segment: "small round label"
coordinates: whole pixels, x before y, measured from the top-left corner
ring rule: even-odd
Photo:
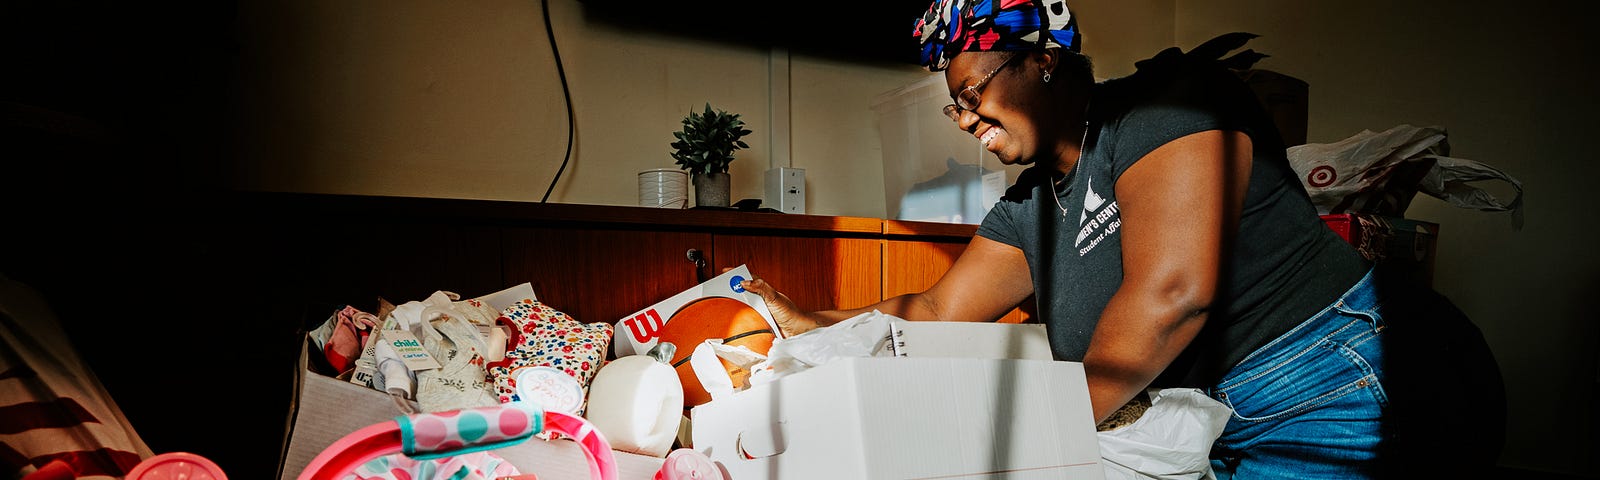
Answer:
[[[572,414],[576,414],[585,399],[582,387],[576,379],[562,371],[554,368],[542,366],[533,366],[517,369],[513,375],[519,400],[536,402],[548,411],[553,410]]]

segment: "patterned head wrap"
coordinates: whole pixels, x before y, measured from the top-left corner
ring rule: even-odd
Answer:
[[[921,47],[920,62],[931,71],[939,71],[946,68],[950,59],[963,51],[1013,51],[1061,47],[1076,52],[1080,50],[1081,37],[1075,18],[1068,9],[1065,0],[934,0],[929,9],[916,23],[915,35]]]

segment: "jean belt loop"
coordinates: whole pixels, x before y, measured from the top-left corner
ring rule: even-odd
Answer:
[[[1340,300],[1341,310],[1358,315],[1367,319],[1375,331],[1382,331],[1386,326],[1379,310],[1382,302],[1374,273],[1370,271]]]

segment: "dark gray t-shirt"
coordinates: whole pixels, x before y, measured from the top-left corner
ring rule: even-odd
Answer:
[[[1171,65],[1156,69],[1142,64],[1139,73],[1095,85],[1090,114],[1090,132],[1082,160],[1055,191],[1049,174],[1038,167],[1027,169],[988,214],[976,234],[1021,249],[1027,260],[1041,316],[1047,327],[1055,358],[1081,362],[1102,311],[1122,281],[1121,218],[1115,187],[1118,179],[1132,165],[1158,147],[1183,136],[1209,130],[1243,131],[1252,138],[1254,158],[1236,243],[1226,260],[1217,302],[1201,335],[1155,385],[1206,387],[1245,355],[1331,304],[1366,273],[1369,263],[1321,222],[1304,189],[1288,163],[1278,134],[1247,87],[1231,72],[1215,67]]]

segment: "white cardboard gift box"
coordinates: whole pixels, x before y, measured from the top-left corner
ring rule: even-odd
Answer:
[[[1103,473],[1082,364],[1050,360],[1042,326],[911,322],[895,324],[905,357],[866,357],[841,359],[709,402],[692,410],[693,446],[722,465],[732,480],[845,479],[1103,479]],[[1037,358],[1042,344],[1045,359],[972,358],[986,356],[1022,356]]]

